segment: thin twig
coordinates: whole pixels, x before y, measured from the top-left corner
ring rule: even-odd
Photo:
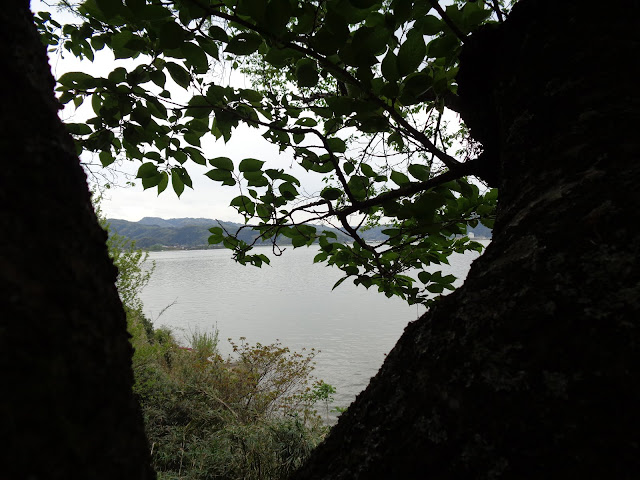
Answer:
[[[449,27],[459,39],[463,44],[466,39],[466,36],[457,26],[446,13],[443,8],[439,5],[438,0],[428,0],[432,6],[440,15],[443,20]]]

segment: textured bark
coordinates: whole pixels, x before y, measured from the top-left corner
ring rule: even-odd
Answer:
[[[428,478],[433,479],[474,478],[638,478],[640,474],[640,270],[635,266],[640,250],[637,220],[640,209],[639,104],[635,83],[627,69],[639,57],[638,2],[595,3],[522,0],[504,25],[479,32],[465,47],[459,78],[464,117],[495,163],[500,189],[500,205],[492,244],[473,265],[464,286],[438,304],[417,321],[410,324],[376,376],[294,479]]]
[[[132,394],[131,348],[128,342],[125,316],[114,285],[116,271],[108,257],[105,244],[106,236],[98,224],[91,205],[87,184],[72,142],[57,116],[58,105],[53,94],[54,81],[49,71],[45,49],[38,39],[27,0],[7,0],[0,10],[0,56],[2,63],[2,77],[0,122],[2,166],[0,177],[0,288],[2,303],[0,318],[0,366],[2,373],[0,408],[3,444],[1,478],[96,479],[154,478],[139,408]]]

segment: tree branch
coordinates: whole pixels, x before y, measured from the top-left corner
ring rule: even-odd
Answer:
[[[490,0],[490,4],[492,8],[496,14],[498,18],[498,19],[501,23],[504,22],[504,18],[498,4],[497,5],[497,0]]]
[[[368,208],[381,205],[386,202],[407,196],[410,196],[450,181],[460,178],[460,177],[474,174],[478,165],[477,159],[465,163],[438,176],[422,182],[410,182],[396,189],[385,192],[375,197],[359,202],[357,202],[352,205],[335,211],[337,215],[349,215]]]
[[[449,17],[441,6],[439,5],[438,0],[429,0],[429,2],[432,6],[440,15],[443,20],[449,27],[459,39],[463,44],[466,40],[466,36]]]
[[[375,95],[367,89],[363,87],[362,83],[349,72],[330,61],[322,55],[311,49],[290,41],[284,42],[266,30],[239,17],[222,12],[204,4],[199,0],[189,0],[214,16],[234,22],[259,34],[275,43],[297,51],[316,60],[339,80],[342,79],[366,92],[369,99],[388,113],[390,117],[419,140],[427,150],[435,155],[448,169],[460,164],[458,160],[441,151],[431,142],[429,138],[407,122],[395,108]],[[445,13],[436,1],[435,3],[442,13],[446,17]]]

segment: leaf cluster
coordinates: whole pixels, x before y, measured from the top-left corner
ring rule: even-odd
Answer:
[[[38,20],[43,42],[92,61],[98,50],[109,49],[117,59],[135,59],[135,68],[117,67],[104,78],[71,71],[58,79],[61,103],[90,104],[94,115],[84,123],[68,123],[80,151],[96,152],[105,168],[120,158],[139,163],[137,175],[144,188],[156,188],[160,195],[170,185],[178,197],[191,185],[190,163],[211,167],[205,174],[214,182],[240,191],[231,203],[260,242],[271,241],[276,255],[282,252],[277,239],[289,238],[294,248],[319,242],[321,250],[316,259],[338,267],[355,282],[415,302],[430,303],[429,293],[438,293],[452,286],[447,277],[427,276],[426,267],[445,262],[448,254],[479,248],[478,244],[464,239],[467,224],[491,224],[497,196],[496,190],[479,191],[472,177],[482,171],[475,151],[459,159],[449,153],[455,138],[446,128],[445,110],[456,110],[458,55],[469,34],[483,23],[502,20],[501,2],[463,1],[443,7],[437,2],[358,0],[169,0],[161,3],[144,0],[87,0],[71,6],[82,22],[62,26],[45,13]],[[275,168],[264,158],[210,157],[202,146],[206,135],[227,143],[241,123],[258,129],[262,136],[307,171],[321,175],[327,185],[318,192],[307,192],[297,177],[282,168]],[[230,248],[239,262],[259,266],[269,262],[267,256],[252,254],[252,245],[220,227],[213,227],[209,242]],[[253,77],[253,88],[237,88],[227,84],[214,74],[227,64]],[[358,227],[374,222],[390,225],[388,241],[370,246],[358,234]],[[352,245],[337,241],[322,225],[334,225],[354,240]],[[422,271],[421,288],[406,271]]]

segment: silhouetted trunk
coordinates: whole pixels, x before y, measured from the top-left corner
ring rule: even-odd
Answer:
[[[128,342],[125,316],[114,285],[116,271],[108,257],[105,242],[106,236],[99,226],[93,211],[85,178],[71,141],[57,116],[58,105],[53,94],[54,81],[49,71],[45,49],[38,39],[27,0],[7,0],[0,9],[0,56],[2,67],[0,97],[1,170],[0,175],[0,291],[3,306],[0,315],[0,355],[1,381],[0,407],[2,440],[0,477],[10,479],[108,479],[153,478],[141,415],[132,393],[131,347]]]
[[[465,47],[459,79],[465,119],[476,137],[485,143],[488,158],[495,158],[500,188],[500,205],[492,243],[473,265],[463,288],[445,298],[418,321],[411,323],[377,375],[298,474],[295,479],[351,479],[628,478],[640,478],[640,286],[638,216],[640,209],[640,112],[636,81],[629,72],[639,55],[638,2],[562,2],[522,0],[503,26],[483,29]]]

